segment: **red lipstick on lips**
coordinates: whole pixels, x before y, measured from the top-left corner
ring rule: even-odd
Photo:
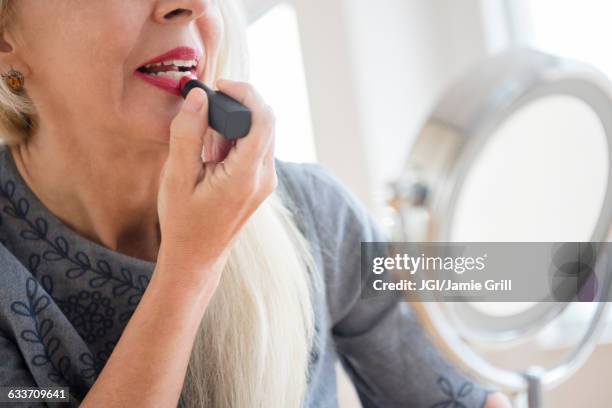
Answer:
[[[181,72],[190,78],[196,78],[201,59],[201,55],[196,49],[189,47],[182,46],[173,49],[150,60],[141,65],[134,73],[138,77],[150,84],[177,96],[181,96],[180,78],[175,78],[166,74],[162,76],[153,75],[162,72],[166,73],[177,72]],[[195,61],[196,65],[185,67],[172,64],[165,65],[167,62],[175,60],[188,61]],[[152,66],[152,65],[162,63],[161,65]]]

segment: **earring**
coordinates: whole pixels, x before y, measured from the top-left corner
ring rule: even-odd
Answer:
[[[8,73],[0,75],[10,89],[15,93],[19,93],[23,90],[25,79],[22,73],[18,71],[11,67]]]

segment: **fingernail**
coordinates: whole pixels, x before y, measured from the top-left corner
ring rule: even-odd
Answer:
[[[186,111],[190,112],[195,113],[199,112],[202,108],[204,101],[204,91],[198,88],[195,88],[190,91],[185,100],[183,107]]]

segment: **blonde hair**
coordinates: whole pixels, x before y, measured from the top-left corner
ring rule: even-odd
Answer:
[[[0,142],[6,144],[16,144],[25,140],[30,136],[35,124],[35,111],[32,103],[25,93],[19,95],[14,93],[8,86],[3,79],[0,83]],[[0,32],[4,32],[12,16],[12,0],[0,0]]]
[[[269,407],[301,407],[306,394],[310,353],[314,339],[313,293],[318,290],[321,283],[313,261],[308,243],[297,227],[290,213],[275,192],[255,212],[233,246],[219,286],[203,318],[193,347],[180,402],[185,407],[224,407],[240,408]],[[215,78],[246,79],[248,70],[244,17],[234,0],[218,0],[225,27]],[[26,96],[16,96],[0,81],[0,128],[3,143],[20,143],[30,135],[34,116],[32,105]],[[10,11],[10,0],[0,0],[0,23],[4,30]]]

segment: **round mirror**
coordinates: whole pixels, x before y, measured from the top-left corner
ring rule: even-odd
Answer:
[[[599,217],[606,193],[609,157],[605,131],[601,122],[592,108],[580,99],[564,95],[551,95],[531,102],[517,110],[488,137],[464,178],[451,219],[449,239],[455,241],[530,241],[556,242],[590,241]]]
[[[520,49],[507,52],[490,58],[477,65],[446,92],[428,119],[411,150],[406,169],[394,186],[395,194],[392,205],[399,214],[395,239],[402,241],[447,242],[606,242],[612,219],[612,87],[606,78],[591,67],[531,50]],[[598,302],[583,336],[561,362],[534,374],[534,370],[516,371],[495,367],[474,350],[479,345],[506,345],[524,341],[558,317],[571,303],[543,301],[517,302],[433,302],[427,299],[413,305],[440,346],[457,363],[485,381],[509,391],[539,388],[539,384],[553,385],[570,375],[590,354],[601,323],[606,303]],[[601,296],[608,296],[610,280],[607,275],[598,288]],[[537,406],[537,398],[532,395],[532,406]]]

